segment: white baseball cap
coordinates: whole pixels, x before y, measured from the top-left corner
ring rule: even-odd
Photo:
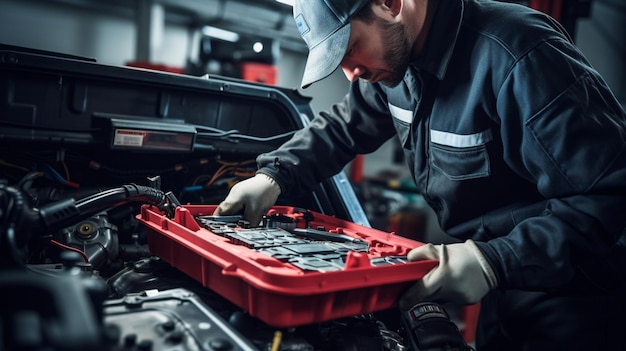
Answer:
[[[309,52],[302,80],[301,87],[305,88],[316,82],[325,78],[334,72],[340,64],[345,54],[349,40],[351,27],[350,18],[372,0],[296,0],[293,9],[293,15],[300,34],[308,46]]]

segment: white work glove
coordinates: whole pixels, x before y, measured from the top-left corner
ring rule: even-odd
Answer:
[[[492,268],[480,250],[472,240],[468,240],[463,243],[443,244],[437,245],[425,244],[410,251],[407,257],[409,261],[413,261],[430,259],[439,261],[439,264],[413,285],[403,294],[399,301],[399,307],[407,309],[424,300],[447,302],[452,302],[460,304],[472,304],[481,300],[489,291],[497,286],[497,279]]]
[[[280,186],[270,177],[259,172],[255,176],[242,181],[234,185],[225,199],[218,206],[213,214],[214,216],[231,215],[236,214],[243,210],[243,218],[249,222],[252,227],[258,226],[263,216],[275,203],[281,192]]]

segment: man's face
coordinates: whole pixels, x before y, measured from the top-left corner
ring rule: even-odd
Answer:
[[[402,23],[388,23],[376,18],[371,24],[358,20],[353,20],[350,39],[346,53],[340,65],[348,80],[353,81],[360,78],[373,83],[379,82],[390,87],[398,85],[402,80],[410,62],[411,48],[404,28]]]

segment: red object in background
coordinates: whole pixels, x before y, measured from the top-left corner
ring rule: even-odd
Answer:
[[[170,66],[162,64],[158,64],[144,61],[130,61],[126,63],[126,66],[140,68],[149,69],[153,70],[173,73],[184,74],[185,70],[182,68]]]
[[[350,180],[354,183],[361,183],[363,179],[364,156],[360,154],[358,154],[352,162],[350,168]]]
[[[324,272],[303,270],[266,254],[236,243],[199,225],[195,217],[211,215],[217,206],[188,205],[177,207],[172,220],[153,206],[143,206],[137,220],[146,225],[149,251],[245,310],[251,315],[275,327],[291,327],[387,309],[395,306],[399,297],[415,280],[420,278],[436,265],[437,261],[430,260],[378,265],[372,265],[370,259],[375,257],[404,256],[420,243],[409,239],[312,211],[307,212],[313,219],[304,219],[302,210],[284,206],[274,206],[267,214],[278,214],[296,219],[296,228],[304,228],[307,224],[312,228],[325,228],[331,233],[342,234],[368,241],[369,252],[349,251],[344,269]]]
[[[558,21],[562,21],[561,20],[563,9],[563,0],[528,0],[528,6],[532,8],[540,11],[549,15]]]
[[[467,343],[471,343],[475,341],[475,337],[478,319],[480,311],[480,302],[472,305],[463,306],[462,310],[463,314],[462,319],[463,317],[464,326],[461,331],[464,339]]]
[[[244,80],[272,85],[275,85],[277,82],[277,69],[274,65],[252,62],[244,62],[240,64],[241,76]]]

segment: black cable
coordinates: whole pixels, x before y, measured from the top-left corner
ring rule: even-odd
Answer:
[[[85,219],[107,209],[129,202],[142,202],[154,205],[160,206],[165,203],[166,199],[165,194],[160,190],[149,187],[131,184],[120,187],[110,189],[90,195],[84,198],[77,200],[71,198],[60,200],[50,204],[45,205],[40,208],[36,212],[42,223],[41,233],[59,230],[68,226],[78,221]]]
[[[211,138],[217,138],[225,140],[234,139],[243,139],[262,142],[278,140],[283,138],[290,137],[298,131],[291,131],[267,137],[258,137],[250,135],[241,134],[236,131],[235,132],[226,134],[218,133],[214,134],[210,133],[205,133],[201,132],[197,134],[199,138],[200,137]]]
[[[14,188],[4,186],[0,186],[0,201],[4,196],[7,200],[0,209],[0,219],[4,219],[0,225],[0,250],[1,254],[0,261],[3,261],[3,266],[6,265],[14,267],[24,264],[18,254],[20,245],[16,236],[15,230],[16,224],[21,223],[21,215],[25,205],[22,194]]]

